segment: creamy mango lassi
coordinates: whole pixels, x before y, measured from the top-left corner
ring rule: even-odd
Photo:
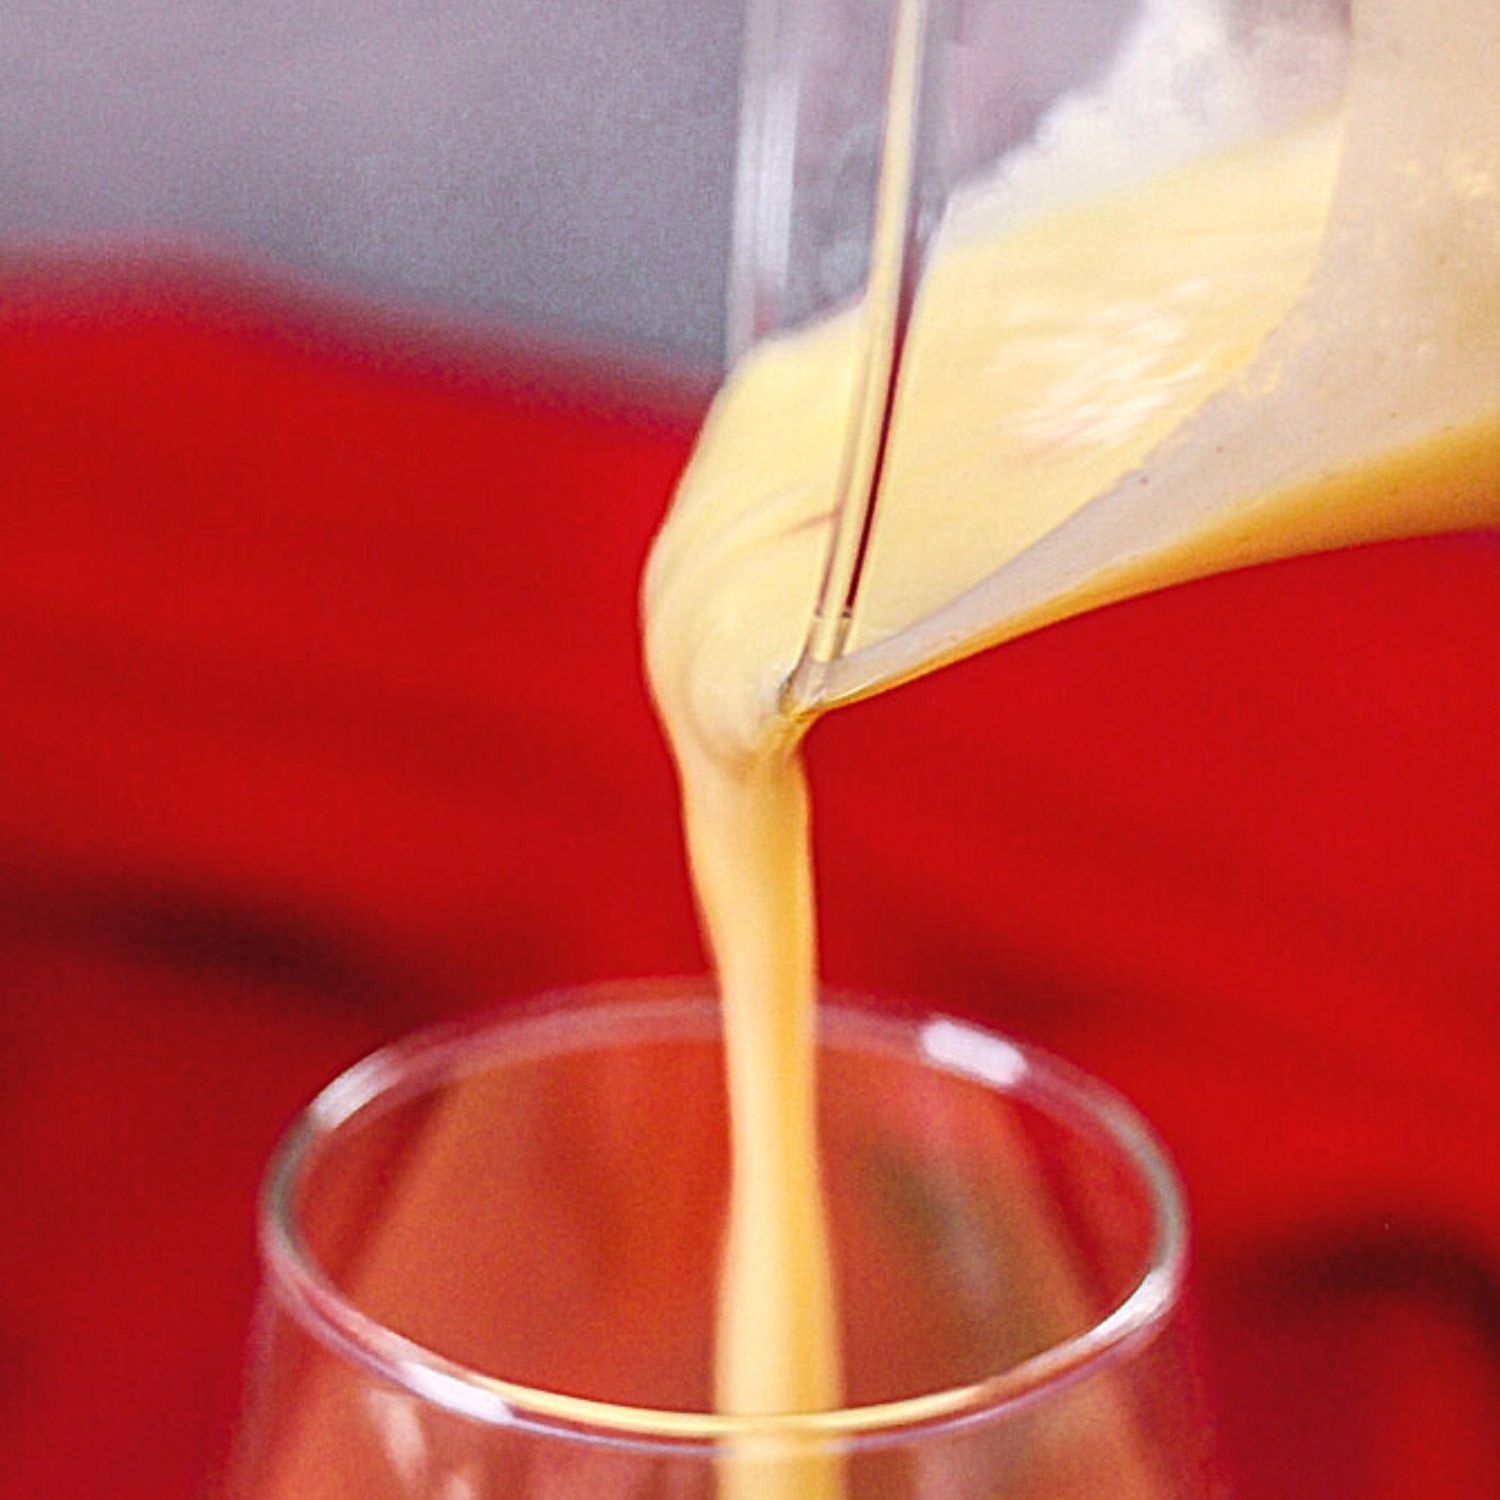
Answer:
[[[1080,610],[1231,567],[1337,545],[1500,521],[1500,94],[1487,74],[1500,54],[1500,11],[1491,0],[1369,0],[1361,7],[1346,109],[1275,137],[984,233],[940,239],[922,281],[895,398],[891,442],[855,593],[832,652],[788,689],[820,603],[870,326],[862,308],[751,351],[716,403],[648,569],[644,591],[646,654],[653,689],[678,761],[690,865],[724,1000],[735,1180],[721,1293],[717,1402],[727,1412],[770,1413],[839,1405],[837,1306],[818,1183],[812,1041],[815,948],[807,798],[797,747],[815,714]],[[836,1495],[842,1480],[833,1462],[767,1463],[728,1466],[725,1494],[764,1497]]]

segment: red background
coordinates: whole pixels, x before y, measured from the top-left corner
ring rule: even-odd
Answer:
[[[202,279],[11,275],[0,280],[0,1432],[0,1492],[52,1500],[190,1496],[230,1422],[253,1273],[251,1210],[257,1172],[280,1125],[331,1073],[370,1046],[432,1016],[578,979],[701,969],[677,840],[672,780],[636,667],[635,578],[692,436],[695,402],[579,363],[440,346]],[[1500,542],[1471,536],[1372,549],[1214,580],[1059,627],[827,721],[812,738],[828,976],[836,984],[924,997],[1058,1049],[1122,1088],[1154,1119],[1180,1159],[1197,1217],[1199,1303],[1227,1448],[1246,1500],[1500,1494],[1500,1018],[1500,672]]]

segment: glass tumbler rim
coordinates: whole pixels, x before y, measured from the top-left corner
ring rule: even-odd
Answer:
[[[836,993],[819,1000],[819,1037],[902,1053],[936,1070],[967,1078],[1116,1145],[1139,1176],[1150,1202],[1153,1235],[1143,1267],[1124,1296],[1091,1326],[991,1376],[943,1390],[837,1410],[752,1416],[631,1406],[531,1387],[463,1365],[381,1324],[344,1295],[315,1260],[296,1224],[297,1190],[320,1145],[367,1110],[393,1107],[451,1072],[452,1066],[487,1038],[496,1044],[480,1056],[525,1057],[579,1049],[625,1025],[644,1038],[701,1038],[719,1033],[719,1008],[708,980],[610,981],[562,988],[416,1031],[358,1060],[323,1088],[278,1140],[263,1180],[258,1209],[260,1253],[267,1291],[310,1336],[343,1359],[432,1405],[480,1424],[629,1449],[711,1452],[738,1438],[781,1436],[859,1450],[1001,1419],[1106,1368],[1153,1340],[1177,1307],[1186,1275],[1189,1237],[1184,1197],[1176,1169],[1150,1126],[1134,1107],[1105,1083],[1037,1047],[952,1016]]]

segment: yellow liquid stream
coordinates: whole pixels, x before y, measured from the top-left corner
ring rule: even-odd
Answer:
[[[1172,171],[1124,193],[1051,211],[1000,235],[939,248],[923,282],[897,409],[892,451],[845,655],[831,665],[817,710],[876,691],[992,643],[1109,601],[1257,561],[1368,540],[1500,522],[1500,106],[1485,67],[1500,51],[1500,8],[1491,0],[1369,0],[1344,117]],[[723,1412],[761,1414],[836,1409],[841,1402],[836,1297],[818,1179],[812,1039],[815,948],[807,798],[797,747],[811,714],[789,719],[780,705],[818,600],[862,334],[856,312],[751,352],[717,401],[648,567],[643,601],[649,677],[678,762],[690,867],[724,1002],[734,1177],[721,1292],[715,1399]],[[739,1450],[727,1463],[722,1493],[733,1500],[817,1500],[843,1493],[839,1465],[829,1457]]]

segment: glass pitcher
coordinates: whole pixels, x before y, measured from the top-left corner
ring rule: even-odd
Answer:
[[[1254,562],[1367,540],[1488,525],[1500,517],[1500,94],[1492,87],[1500,14],[1488,0],[1373,0],[1287,5],[1268,0],[1145,0],[1138,6],[1041,6],[1002,0],[832,0],[812,7],[774,0],[753,9],[747,61],[730,324],[738,387],[788,425],[804,417],[757,388],[766,347],[791,348],[821,326],[820,358],[839,387],[839,416],[826,422],[834,496],[809,498],[807,522],[827,528],[814,617],[783,698],[801,716],[859,697],[1049,621],[1171,583]]]

